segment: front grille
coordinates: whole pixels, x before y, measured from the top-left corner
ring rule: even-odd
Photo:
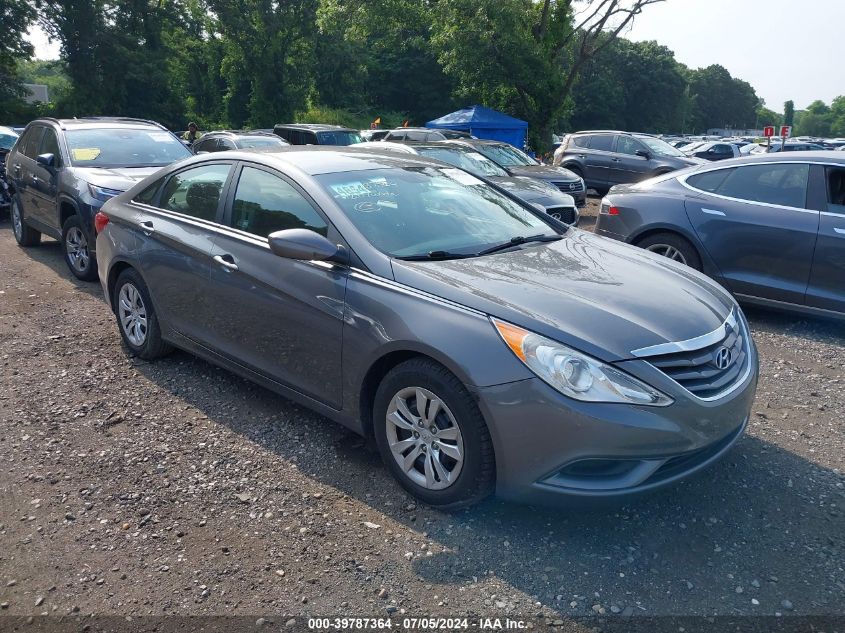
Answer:
[[[743,327],[739,318],[733,313],[720,329],[704,339],[701,346],[691,350],[658,353],[654,355],[638,354],[693,394],[701,398],[713,398],[727,390],[743,377],[749,362],[750,344],[748,332]]]
[[[559,189],[562,192],[567,193],[578,192],[583,191],[582,182],[579,180],[571,182],[566,182],[558,181],[552,182],[552,185]]]
[[[548,214],[567,224],[573,224],[576,219],[576,213],[574,208],[570,207],[548,207],[546,210]]]

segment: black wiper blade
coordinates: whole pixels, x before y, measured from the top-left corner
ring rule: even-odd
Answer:
[[[463,254],[440,250],[436,250],[424,254],[396,257],[396,259],[407,261],[431,261],[466,258],[475,256],[475,254]]]
[[[489,254],[527,243],[532,242],[547,242],[556,241],[563,238],[559,235],[539,234],[527,237],[521,236],[516,236],[507,241],[492,246],[477,253],[476,256],[481,256]]]

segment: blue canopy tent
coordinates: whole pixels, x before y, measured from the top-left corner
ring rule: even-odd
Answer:
[[[426,123],[426,127],[468,131],[477,138],[504,141],[522,149],[524,145],[528,123],[521,120],[479,105],[473,105],[443,116],[439,118]]]

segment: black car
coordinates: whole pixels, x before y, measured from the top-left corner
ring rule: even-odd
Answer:
[[[740,157],[739,147],[733,143],[721,142],[706,142],[689,150],[681,149],[684,154],[691,157],[698,158],[709,161],[717,161]]]
[[[335,125],[321,124],[276,124],[272,132],[292,145],[323,145],[346,146],[363,142],[360,131]]]
[[[704,272],[718,281],[742,301],[829,316],[845,316],[845,174],[845,161],[834,152],[819,151],[787,155],[763,154],[691,168],[637,184],[614,187],[602,202],[595,233],[632,244]]]
[[[636,182],[658,175],[693,165],[702,164],[703,160],[685,156],[683,152],[655,136],[617,131],[586,131],[570,134],[555,152],[555,163],[583,177],[588,187],[603,195],[612,185]]]
[[[44,234],[61,241],[68,266],[75,276],[84,280],[97,279],[93,217],[107,200],[127,190],[138,181],[171,163],[191,156],[190,150],[166,128],[152,121],[126,118],[91,117],[75,119],[40,118],[30,123],[9,153],[6,160],[7,176],[12,192],[11,212],[14,236],[21,246],[36,246]]]
[[[464,131],[444,129],[416,128],[407,127],[390,130],[382,139],[388,141],[403,142],[403,141],[426,142],[438,141],[454,139],[473,139],[472,135]]]
[[[198,141],[194,142],[192,148],[195,154],[216,152],[239,149],[266,148],[276,148],[291,145],[287,141],[272,133],[252,130],[248,131],[217,131],[204,134]]]
[[[578,208],[584,207],[586,203],[586,190],[583,179],[578,174],[561,167],[542,165],[523,152],[511,145],[502,141],[473,139],[455,139],[448,142],[465,146],[473,149],[501,167],[511,176],[523,176],[546,181],[562,192],[572,196]]]

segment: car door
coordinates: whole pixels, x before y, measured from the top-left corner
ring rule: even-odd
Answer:
[[[162,180],[150,203],[143,203],[137,197],[134,203],[139,211],[136,227],[142,271],[161,321],[181,335],[204,345],[208,345],[211,309],[214,305],[208,302],[208,290],[212,267],[212,236],[221,228],[224,194],[233,165],[231,161],[216,161],[183,169]],[[139,196],[142,200],[147,188]]]
[[[684,182],[698,194],[686,199],[685,204],[688,216],[701,242],[720,270],[731,291],[738,294],[798,304],[804,303],[819,223],[819,213],[806,205],[809,165],[805,163],[776,163],[772,162],[691,174]]]
[[[649,171],[649,159],[645,156],[638,155],[637,151],[647,152],[647,148],[635,138],[625,135],[618,135],[616,149],[616,156],[611,159],[610,174],[610,184],[621,184],[637,182],[644,179]]]
[[[32,216],[46,225],[61,230],[59,218],[57,197],[59,170],[63,167],[64,162],[57,135],[53,128],[45,127],[37,150],[35,155],[53,154],[53,167],[49,167],[39,164],[36,159],[30,167],[31,175],[30,179],[34,200]]]
[[[845,313],[845,167],[812,165],[811,191],[821,192],[820,206],[823,210],[820,215],[818,238],[814,254],[811,275],[807,293],[807,305],[814,307]]]
[[[604,187],[614,183],[610,180],[611,167],[615,158],[613,154],[616,138],[614,134],[595,134],[590,136],[589,147],[581,148],[585,167],[585,172],[584,176],[589,186]]]
[[[26,129],[16,148],[9,166],[9,171],[7,175],[14,183],[21,209],[25,217],[38,220],[38,201],[32,181],[32,172],[44,127],[39,125],[33,125]]]
[[[230,229],[215,236],[211,284],[214,307],[213,349],[258,373],[335,408],[341,404],[341,349],[347,268],[321,261],[303,261],[281,258],[270,251],[267,236],[276,231],[293,228],[307,228],[341,243],[340,236],[301,188],[280,173],[256,164],[243,163],[227,203],[226,222]]]

